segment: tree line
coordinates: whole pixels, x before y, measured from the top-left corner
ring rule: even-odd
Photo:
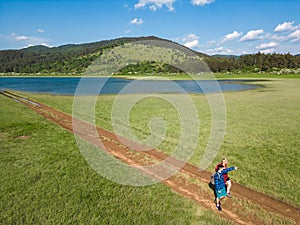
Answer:
[[[213,72],[270,72],[275,71],[279,69],[300,69],[300,55],[292,55],[288,53],[286,54],[275,54],[277,53],[269,54],[265,54],[259,52],[255,54],[250,54],[244,55],[237,57],[231,56],[233,57],[208,57],[204,58],[204,60]]]

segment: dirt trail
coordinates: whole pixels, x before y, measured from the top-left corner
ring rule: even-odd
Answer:
[[[167,155],[154,149],[147,151],[139,151],[139,154],[135,154],[135,151],[130,150],[127,146],[135,146],[135,149],[143,149],[143,146],[121,137],[99,127],[96,128],[99,135],[96,135],[90,132],[94,126],[88,123],[72,117],[72,116],[43,104],[6,91],[0,93],[5,96],[13,99],[32,109],[49,120],[59,125],[74,134],[73,125],[74,120],[81,127],[81,131],[75,133],[81,138],[100,148],[103,148],[115,157],[130,165],[147,165],[164,160],[175,167],[180,162],[167,156]],[[213,199],[212,193],[202,186],[207,184],[209,179],[210,173],[206,171],[201,171],[196,167],[190,164],[186,164],[175,176],[163,181],[162,182],[176,192],[188,197],[206,208],[216,211],[215,207],[212,201]],[[269,213],[273,213],[288,219],[296,224],[300,224],[300,209],[266,195],[250,189],[239,184],[235,183],[232,189],[236,200],[244,200],[260,207]],[[235,202],[225,198],[224,205],[222,212],[218,212],[221,216],[237,224],[262,224],[266,223],[251,213],[239,209]],[[143,171],[151,176],[152,171]],[[124,145],[125,141],[128,144]],[[99,141],[99,136],[101,141]]]

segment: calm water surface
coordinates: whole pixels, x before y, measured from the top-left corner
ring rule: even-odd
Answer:
[[[93,78],[67,77],[30,77],[26,78],[22,77],[0,77],[0,90],[8,89],[13,90],[40,93],[45,93],[61,95],[73,95],[76,93],[77,95],[102,94],[111,94],[142,93],[204,93],[202,92],[209,93],[224,91],[237,91],[258,88],[258,85],[249,84],[244,80],[223,80],[219,81],[209,80],[201,80],[197,81],[191,80],[178,80],[174,81],[168,80],[131,80],[116,78]]]

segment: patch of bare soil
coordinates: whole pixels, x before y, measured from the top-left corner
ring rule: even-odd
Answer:
[[[130,149],[126,146],[135,146],[134,149],[139,149],[143,150],[144,146],[140,145],[101,128],[97,127],[98,134],[96,135],[90,132],[95,126],[83,121],[71,117],[72,116],[38,102],[27,99],[10,92],[5,91],[0,93],[27,106],[49,120],[59,125],[70,132],[74,133],[72,119],[81,127],[81,131],[75,133],[79,137],[102,149],[104,149],[115,157],[130,165],[137,165],[141,166],[148,165],[164,160],[172,166],[180,165],[180,162],[155,149],[148,151],[135,151]],[[232,189],[234,196],[234,201],[228,199],[222,200],[223,210],[219,212],[220,216],[229,220],[237,224],[272,224],[272,222],[267,222],[260,217],[256,216],[251,211],[241,210],[237,202],[241,201],[250,203],[256,205],[268,214],[274,214],[286,218],[292,223],[299,224],[300,220],[300,209],[274,198],[250,189],[239,184],[235,183]],[[206,171],[201,171],[196,167],[187,163],[176,175],[161,181],[168,186],[174,191],[187,197],[193,200],[203,207],[217,212],[214,205],[212,192],[202,187],[209,182],[210,173]],[[151,176],[155,176],[152,171],[145,169],[144,172]]]
[[[22,139],[20,140],[24,139],[28,139],[32,136],[22,135],[16,138],[17,139]]]

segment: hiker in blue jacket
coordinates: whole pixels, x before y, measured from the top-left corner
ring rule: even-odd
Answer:
[[[221,198],[225,197],[227,195],[226,192],[225,185],[223,177],[223,174],[230,172],[228,171],[236,170],[239,168],[237,167],[233,167],[227,168],[225,169],[223,165],[219,165],[218,167],[218,171],[215,173],[214,178],[214,183],[217,196],[216,208],[220,211],[222,210],[220,203]]]

